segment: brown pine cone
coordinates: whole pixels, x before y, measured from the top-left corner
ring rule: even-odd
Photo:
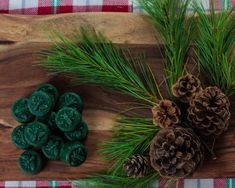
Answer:
[[[190,101],[190,105],[188,109],[188,119],[192,122],[192,126],[196,129],[198,129],[203,135],[207,135],[218,136],[220,135],[227,130],[229,124],[229,120],[231,115],[229,110],[230,104],[228,97],[217,87],[213,87],[208,87],[205,89],[200,93],[196,95],[194,99]]]
[[[202,90],[201,85],[201,84],[200,80],[193,75],[191,74],[187,74],[187,75],[180,77],[177,81],[172,87],[172,92],[174,96],[178,98],[181,102],[188,103],[196,94]]]
[[[159,171],[162,176],[166,177],[175,178],[179,178],[184,177],[194,172],[198,166],[202,163],[204,159],[204,155],[203,148],[198,138],[194,135],[192,131],[181,127],[171,127],[164,129],[160,130],[153,140],[150,146],[150,157],[151,165],[155,170]]]
[[[153,119],[153,123],[154,125],[158,125],[163,128],[172,127],[170,126],[179,125],[181,122],[181,114],[180,110],[175,103],[169,100],[161,100],[157,105],[152,108]]]
[[[124,169],[126,172],[128,177],[139,178],[143,177],[148,174],[148,173],[150,169],[150,161],[145,157],[141,155],[134,155],[127,159],[127,160],[124,165]]]

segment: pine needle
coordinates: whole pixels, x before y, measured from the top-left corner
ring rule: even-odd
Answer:
[[[90,83],[104,85],[117,91],[131,96],[140,100],[128,110],[144,108],[150,108],[157,103],[158,97],[162,98],[158,85],[150,66],[142,62],[140,58],[133,58],[129,49],[123,51],[99,33],[92,31],[88,31],[82,28],[81,34],[76,36],[72,39],[65,38],[57,33],[54,43],[50,50],[42,53],[42,55],[45,60],[37,63],[54,73],[62,73],[71,77],[79,84]],[[148,149],[151,141],[158,131],[160,127],[153,126],[151,118],[131,118],[123,117],[117,120],[117,124],[112,131],[114,135],[112,139],[104,143],[99,151],[105,160],[113,165],[106,173],[82,180],[75,181],[75,183],[81,187],[94,187],[98,188],[105,187],[123,188],[128,187],[145,188],[160,175],[156,172],[153,172],[146,177],[138,179],[128,178],[123,171],[123,163],[129,157],[135,154],[148,154]]]
[[[190,0],[186,0],[182,2],[181,0],[138,0],[144,9],[149,15],[152,22],[157,30],[164,45],[165,65],[165,75],[167,83],[168,88],[168,92],[171,93],[171,89],[172,85],[176,82],[178,78],[184,74],[184,66],[187,60],[188,53],[190,49],[190,45],[195,35],[195,31],[194,14],[186,16]]]
[[[148,153],[149,144],[160,128],[152,124],[152,118],[134,118],[122,117],[117,120],[117,125],[113,128],[114,136],[110,141],[106,141],[103,146],[99,151],[102,155],[104,159],[108,162],[112,164],[112,166],[106,173],[95,175],[85,179],[73,181],[73,184],[79,187],[92,188],[131,188],[129,187],[138,188],[145,188],[149,187],[151,183],[155,182],[159,177],[159,173],[153,170],[149,174],[142,178],[133,178],[127,177],[123,169],[123,165],[127,158],[135,154],[140,154],[147,155]]]
[[[198,26],[198,35],[195,41],[196,45],[195,53],[197,54],[199,64],[202,72],[208,79],[211,85],[215,85],[219,87],[222,91],[228,95],[232,95],[235,94],[235,60],[234,56],[235,38],[235,15],[232,10],[228,11],[224,10],[217,13],[216,12],[213,5],[209,15],[206,12],[202,5],[194,3],[194,8],[198,15],[198,20],[197,18]]]
[[[154,125],[151,118],[133,118],[123,117],[117,120],[117,125],[113,128],[114,136],[111,140],[106,142],[100,150],[100,152],[105,160],[112,163],[112,167],[110,169],[110,174],[117,175],[121,170],[122,172],[123,165],[127,158],[135,154],[148,154],[148,149],[151,141],[158,132],[160,128]]]
[[[38,63],[38,64],[46,68],[50,71],[56,73],[62,73],[71,77],[79,84],[90,83],[103,85],[125,94],[129,95],[151,105],[151,106],[155,104],[158,96],[160,96],[154,75],[152,74],[149,66],[141,61],[140,58],[133,58],[130,52],[128,49],[124,51],[119,48],[107,39],[101,34],[94,31],[89,31],[81,27],[81,34],[77,35],[72,39],[65,38],[56,32],[56,39],[52,47],[49,52],[45,52],[41,55],[47,59]]]

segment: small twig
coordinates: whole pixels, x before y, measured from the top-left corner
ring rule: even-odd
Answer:
[[[215,136],[213,140],[212,149],[210,150],[214,151],[215,141],[216,143],[216,139]],[[217,159],[216,156],[214,156],[215,158],[212,159],[215,160]]]
[[[214,145],[212,148],[208,148],[210,147],[205,143],[203,139],[201,139],[201,141],[204,146],[208,151],[210,154],[212,158],[212,160],[216,160],[217,158],[213,150]],[[215,140],[215,139],[214,138],[214,140]]]

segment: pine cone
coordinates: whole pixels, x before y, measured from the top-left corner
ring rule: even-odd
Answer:
[[[190,105],[188,109],[188,119],[192,122],[192,126],[196,129],[198,129],[202,134],[207,135],[211,135],[216,136],[220,135],[225,131],[227,130],[229,124],[229,120],[231,115],[229,110],[230,104],[228,97],[218,88],[216,87],[207,87],[207,88],[197,95],[196,95],[194,99],[190,101]]]
[[[186,75],[181,77],[177,80],[177,81],[172,87],[172,92],[174,96],[178,98],[181,102],[188,103],[196,94],[202,90],[201,85],[201,84],[200,80],[193,75],[189,74]]]
[[[150,168],[150,161],[145,157],[141,155],[134,155],[127,159],[127,160],[124,165],[124,169],[129,177],[138,178],[143,177],[149,172]]]
[[[158,125],[163,128],[172,127],[170,126],[179,125],[181,122],[181,116],[180,118],[181,113],[180,110],[175,103],[169,100],[161,100],[158,105],[157,105],[152,108],[153,120],[153,124]]]
[[[160,130],[153,140],[150,146],[150,159],[152,167],[156,170],[159,171],[161,175],[165,177],[178,178],[184,177],[194,172],[196,169],[202,162],[204,158],[204,154],[202,146],[199,140],[190,130],[179,127],[171,127],[164,129]]]

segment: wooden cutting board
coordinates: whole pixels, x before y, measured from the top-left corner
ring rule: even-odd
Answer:
[[[153,28],[151,27],[143,16],[138,14],[90,13],[84,13],[80,14],[67,14],[47,16],[24,16],[0,15],[0,117],[0,180],[11,180],[36,179],[40,180],[45,179],[74,179],[84,177],[98,171],[104,170],[109,166],[103,161],[99,160],[99,155],[96,151],[101,143],[108,139],[112,136],[110,130],[114,125],[115,118],[118,116],[118,111],[125,108],[119,103],[131,100],[130,98],[119,94],[113,93],[102,87],[91,85],[87,85],[76,87],[69,86],[69,80],[60,75],[50,75],[42,68],[31,64],[37,58],[35,53],[42,49],[49,48],[51,44],[46,31],[56,28],[66,35],[73,33],[78,31],[81,25],[93,26],[97,31],[101,31],[110,39],[114,42],[120,44],[129,43],[134,53],[145,52],[149,63],[153,69],[160,83],[163,79],[163,60],[159,51]],[[88,122],[90,131],[89,136],[85,144],[88,149],[88,157],[86,162],[80,167],[69,167],[58,161],[48,162],[44,170],[40,173],[34,176],[26,176],[20,172],[17,161],[19,155],[22,151],[15,148],[11,141],[11,133],[13,128],[19,124],[12,118],[10,108],[12,104],[16,99],[29,95],[39,83],[49,82],[55,84],[59,89],[61,93],[67,91],[74,91],[79,93],[85,102],[84,119]],[[195,173],[192,178],[235,177],[235,119],[233,115],[235,114],[235,106],[233,101],[231,109],[233,114],[229,131],[220,138],[217,142],[215,148],[217,159],[213,161],[208,158],[204,166]],[[145,113],[150,116],[150,111]]]

